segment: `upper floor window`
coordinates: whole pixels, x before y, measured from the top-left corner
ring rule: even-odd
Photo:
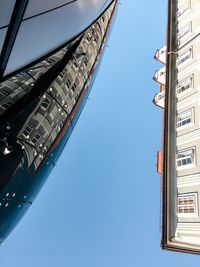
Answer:
[[[72,83],[70,79],[68,77],[66,84],[68,88],[70,87]]]
[[[177,168],[182,167],[186,167],[184,166],[188,167],[188,165],[193,165],[195,161],[194,154],[195,154],[195,150],[194,148],[190,148],[190,149],[179,151],[178,151],[176,160]]]
[[[30,122],[29,122],[26,127],[24,131],[23,130],[23,135],[27,138],[29,138],[29,136],[34,127]]]
[[[178,30],[178,42],[180,43],[191,31],[191,23],[188,24],[184,26],[186,27],[182,28],[179,32]]]
[[[2,89],[0,91],[0,96],[6,96],[10,94],[6,91]]]
[[[42,109],[45,110],[47,109],[51,102],[48,98],[44,98],[42,101],[41,106]]]
[[[57,61],[53,58],[48,58],[46,61],[51,64],[56,62]]]
[[[63,78],[65,74],[65,70],[62,70],[59,75],[61,79],[62,78]]]
[[[74,93],[77,87],[77,84],[75,83],[74,82],[71,88]]]
[[[73,64],[76,69],[78,68],[78,65],[75,59],[73,62]]]
[[[190,89],[192,89],[193,83],[193,75],[191,75],[185,78],[179,82],[178,83],[177,94],[180,94],[185,92]]]
[[[192,110],[188,110],[188,111],[180,113],[179,115],[178,113],[177,120],[177,128],[179,128],[187,125],[191,123],[192,123]]]
[[[179,217],[193,216],[198,215],[197,198],[197,193],[192,193],[190,194],[179,194],[177,197],[177,212]]]
[[[6,109],[10,108],[13,104],[14,102],[12,100],[11,98],[11,100],[6,102],[7,103],[2,104],[2,108],[3,107]]]
[[[88,60],[85,56],[84,63],[87,68],[88,62]]]
[[[190,1],[187,1],[183,3],[178,9],[177,13],[177,17],[179,18],[184,14],[190,9]]]
[[[191,47],[184,52],[184,53],[179,55],[177,61],[177,66],[178,66],[186,62],[190,59],[192,58],[192,49]]]
[[[36,133],[31,140],[31,141],[33,144],[37,143],[42,136],[42,133],[39,131],[36,132]]]

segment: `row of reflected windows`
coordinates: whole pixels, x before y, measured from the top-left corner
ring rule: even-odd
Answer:
[[[29,121],[23,131],[23,135],[28,139],[33,131],[34,129],[34,136],[31,137],[30,141],[34,144],[38,142],[44,134],[38,129],[36,129],[36,127],[33,123]],[[0,207],[6,207],[6,208],[10,206],[10,204],[8,200],[11,200],[11,198],[14,198],[16,194],[14,192],[11,196],[11,194],[7,193],[2,201],[0,199]],[[47,97],[43,97],[40,103],[40,108],[44,111],[45,111],[49,108],[52,103],[51,98],[50,99]],[[76,83],[71,81],[69,77],[66,82],[67,87],[70,88],[70,86],[73,93],[74,93],[77,87]],[[0,97],[3,96],[7,96],[10,94],[3,90],[1,90],[0,93]],[[86,57],[85,57],[83,63],[86,68],[90,60]],[[56,62],[54,58],[49,58],[48,60],[47,58],[47,63],[52,64]],[[97,33],[96,33],[93,39],[94,42],[98,43],[99,39],[99,37]],[[65,74],[65,70],[64,70],[59,74],[60,78],[63,78]],[[105,21],[106,17],[102,16],[101,18],[103,22]],[[19,203],[18,203],[18,208],[19,208],[23,205]],[[75,100],[77,101],[77,96],[74,96]],[[91,41],[89,37],[87,35],[87,39]],[[19,75],[23,76],[24,74],[23,73],[19,74]],[[27,198],[25,194],[24,199]],[[12,104],[14,103],[10,103],[10,105]],[[76,64],[76,62],[73,63]],[[15,83],[13,86],[14,87]]]
[[[99,37],[98,34],[102,34],[101,33],[97,31],[96,27],[99,28],[96,26],[94,26],[90,29],[89,29],[85,38],[85,40],[86,38],[89,42],[94,41],[97,45]],[[77,87],[77,84],[75,83],[72,84],[72,82],[68,77],[66,84],[68,88],[72,87],[71,88],[74,93]],[[47,63],[51,65],[56,63],[59,60],[56,58],[52,57],[42,61],[45,63]],[[10,100],[3,104],[2,107],[6,109],[13,105],[14,102],[13,102],[11,98],[10,99]],[[11,94],[8,92],[2,88],[1,87],[0,93],[0,97],[5,97]],[[89,61],[87,57],[85,55],[83,63],[84,64],[86,68],[87,66]],[[23,73],[17,74],[17,77],[21,77],[22,76],[26,77],[28,75],[26,74],[22,72]],[[65,73],[65,70],[63,70],[59,75],[62,79]],[[100,19],[104,22],[105,19],[103,15]],[[74,64],[75,64],[78,65],[77,64],[74,60]],[[90,31],[92,31],[93,34],[92,35]],[[15,84],[12,85],[12,86],[13,87]],[[60,53],[59,51],[58,54]],[[75,66],[77,67],[79,66]]]
[[[26,139],[30,140],[28,141],[34,145],[37,143],[39,144],[40,139],[45,136],[44,135],[43,129],[39,130],[37,125],[37,127],[29,121],[25,127],[24,131],[23,129],[23,134]],[[95,46],[96,47],[101,38],[101,29],[100,31],[101,26],[99,27],[95,26],[91,26],[93,27],[87,31],[85,39],[89,42],[93,41],[96,43]],[[69,93],[68,94],[71,104],[74,105],[78,99],[80,91],[75,94],[75,92],[77,87],[77,83],[71,80],[70,77],[67,77],[66,86],[71,89],[71,92]],[[43,111],[47,111],[47,110],[53,102],[48,97],[44,97],[40,103],[40,107]],[[58,63],[57,57],[56,59],[51,57],[43,61],[43,62],[51,65],[56,63],[57,61]],[[81,60],[84,66],[87,67],[89,60],[86,55],[86,53],[82,53],[84,57],[81,57]],[[8,105],[4,108],[9,108],[13,103],[12,99],[10,98],[12,100],[3,105]],[[64,69],[59,75],[62,80],[64,76],[65,76],[65,74],[66,70]],[[27,74],[22,73],[17,76],[22,78],[27,76]],[[6,96],[8,95],[7,92],[1,91],[0,90],[1,95]],[[73,63],[78,67],[76,60],[73,60]],[[62,122],[58,120],[57,119],[56,123],[62,124]],[[102,18],[103,23],[105,19],[104,17],[103,17]],[[43,64],[42,66],[43,68],[47,65]],[[15,82],[13,85],[13,89],[14,91]],[[51,110],[52,111],[49,112],[50,116],[53,111]],[[53,120],[55,116],[51,118],[53,122]],[[51,121],[49,121],[49,122],[51,126]],[[38,72],[38,68],[36,68],[37,70]],[[104,24],[103,27],[105,26]],[[45,117],[47,120],[46,116]]]
[[[72,101],[74,97],[74,100],[72,104],[73,105],[74,105],[78,99],[79,95],[79,93],[74,96],[72,95],[75,93],[77,86],[76,82],[71,83],[73,82],[71,80],[68,76],[66,83],[66,86],[71,89],[72,92],[67,94],[69,95],[68,96],[71,102]],[[40,107],[43,111],[46,111],[48,109],[52,102],[47,96],[43,97]],[[32,122],[29,122],[23,132],[23,136],[24,135],[26,139],[29,139],[31,135],[31,133],[35,127],[35,126],[30,123]],[[37,129],[36,130],[33,136],[34,137],[31,137],[30,141],[33,145],[37,143],[41,138],[43,135],[43,133]],[[66,73],[66,69],[64,69],[59,75],[59,77],[63,80],[64,77]],[[87,58],[84,58],[85,67],[88,63],[89,62]],[[65,106],[66,108],[66,105]]]
[[[68,77],[66,84],[68,88],[72,87],[71,88],[74,93],[77,87],[77,84],[75,83],[72,84],[72,81]],[[56,58],[51,57],[43,61],[45,63],[47,63],[51,65],[56,63],[59,60]],[[9,93],[6,89],[4,91],[4,88],[1,88],[0,91],[0,97],[6,97],[10,95],[10,91]],[[2,107],[6,109],[13,105],[14,102],[13,102],[11,98],[10,99],[10,100],[3,104]],[[87,67],[89,61],[88,60],[86,56],[85,55],[83,64]],[[17,74],[17,77],[23,77],[27,78],[27,74],[22,72],[23,73]],[[59,75],[62,79],[65,73],[65,70],[63,70]],[[90,42],[93,36],[89,37],[89,32],[86,37]],[[95,41],[97,42],[97,35],[96,33],[94,40]],[[13,89],[15,85],[15,83],[14,82],[12,85]],[[78,66],[76,62],[73,63],[77,65],[76,67],[78,67]],[[30,72],[32,70],[31,68]],[[16,77],[11,77],[14,78]],[[29,86],[29,83],[28,84]]]

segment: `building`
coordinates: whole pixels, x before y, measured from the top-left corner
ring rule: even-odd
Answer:
[[[0,186],[0,243],[6,238],[32,204],[39,191],[45,182],[49,174],[55,165],[77,121],[89,95],[109,33],[114,17],[118,1],[107,1],[96,20],[79,35],[74,38],[63,47],[37,62],[22,68],[19,66],[18,72],[15,71],[8,75],[2,75],[2,80],[0,84]],[[98,8],[102,1],[97,1]],[[89,0],[85,2],[90,4]],[[3,72],[6,73],[6,67]]]
[[[200,70],[199,66],[200,60],[200,2],[197,0],[169,0],[168,8],[167,45],[156,51],[155,58],[165,65],[154,75],[154,79],[161,85],[161,90],[154,98],[154,103],[163,109],[163,142],[161,151],[158,153],[157,168],[161,176],[162,206],[162,239],[161,244],[162,248],[175,251],[200,254],[200,133]]]

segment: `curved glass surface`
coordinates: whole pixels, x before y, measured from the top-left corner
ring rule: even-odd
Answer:
[[[47,0],[40,1],[26,0],[22,0],[17,3],[18,11],[13,10],[14,13],[22,13],[17,18],[13,25],[9,23],[9,28],[13,28],[13,38],[6,38],[6,44],[9,44],[10,49],[4,49],[2,53],[2,60],[0,57],[0,67],[2,67],[2,76],[11,75],[19,69],[25,68],[31,64],[31,62],[36,61],[54,51],[68,42],[69,42],[86,30],[107,8],[114,0],[61,0],[57,1]],[[28,53],[24,53],[24,51],[28,51]]]
[[[0,84],[0,193],[0,241],[2,242],[15,226],[25,213],[32,203],[48,177],[60,155],[77,121],[86,102],[94,80],[99,60],[101,56],[107,38],[110,25],[117,1],[115,1],[106,11],[84,34],[69,45],[43,61],[8,79]]]

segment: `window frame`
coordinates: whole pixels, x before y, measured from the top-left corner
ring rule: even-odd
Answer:
[[[46,97],[42,99],[40,106],[42,110],[46,111],[49,107],[51,103],[51,100],[48,98]],[[47,106],[44,106],[45,105]]]
[[[194,75],[192,74],[189,75],[180,80],[180,83],[179,80],[177,86],[178,86],[177,90],[176,88],[177,96],[180,96],[188,92],[193,89],[194,85],[193,87],[194,79]],[[183,91],[182,88],[185,88]]]
[[[192,23],[190,20],[190,22],[184,25],[184,27],[183,27],[179,30],[178,31],[177,37],[178,41],[179,46],[181,42],[185,40],[183,39],[186,39],[187,35],[189,35],[192,31]]]
[[[22,133],[26,139],[29,139],[30,135],[34,128],[34,125],[30,122],[28,122],[25,128]]]
[[[192,192],[190,193],[181,193],[177,195],[177,216],[182,218],[185,217],[198,217],[198,193],[196,192]],[[190,197],[192,201],[193,199],[193,203],[184,203],[179,204],[179,201],[181,198],[186,199],[188,198],[187,202],[188,201]],[[183,207],[183,211],[189,211],[187,210],[191,207],[195,209],[194,210],[193,212],[180,212],[179,208],[182,207]]]
[[[190,0],[187,1],[186,3],[185,1],[180,5],[181,6],[177,8],[177,18],[179,19],[191,9]]]
[[[177,114],[177,130],[181,130],[185,128],[189,127],[193,124],[194,120],[194,113],[193,108],[186,110]],[[190,114],[190,116],[186,117],[187,116],[184,116],[188,114]],[[181,119],[181,115],[182,116],[182,120],[178,120]],[[188,123],[189,118],[190,120]]]
[[[196,155],[196,151],[195,147],[191,147],[189,148],[177,151],[176,158],[176,166],[178,170],[183,169],[194,167],[196,164],[195,165]],[[180,157],[177,156],[182,154],[183,154],[183,156],[185,152],[186,154],[187,155]],[[191,155],[187,154],[187,152],[190,152],[188,151],[192,151]],[[187,163],[187,162],[190,158],[191,159],[191,163]],[[180,165],[179,166],[179,161],[182,164]],[[185,163],[187,164],[184,164]]]
[[[31,137],[30,141],[33,145],[37,144],[39,140],[40,140],[43,135],[41,131],[37,130],[33,136]]]
[[[179,67],[181,67],[187,63],[192,60],[193,56],[193,48],[192,46],[190,47],[179,54],[178,55],[176,62],[176,65]]]

